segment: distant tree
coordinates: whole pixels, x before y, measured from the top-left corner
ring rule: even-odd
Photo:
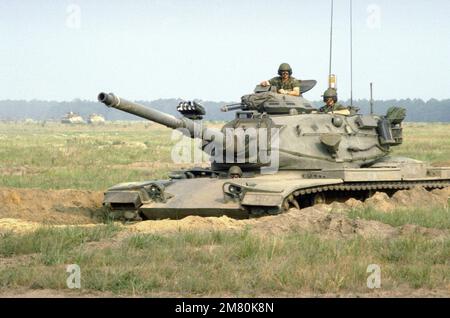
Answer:
[[[27,118],[38,120],[58,120],[68,112],[71,111],[78,113],[85,118],[94,112],[103,115],[107,120],[141,120],[140,118],[105,106],[97,102],[78,99],[60,102],[55,101],[33,100],[28,101],[22,100],[0,100],[0,120],[23,120]],[[432,98],[426,102],[421,99],[412,99],[411,98],[398,100],[378,100],[374,101],[374,111],[378,114],[385,114],[388,108],[392,106],[398,106],[407,108],[407,121],[426,122],[450,122],[450,99],[439,100]],[[210,120],[231,120],[234,116],[234,112],[224,113],[220,111],[220,107],[226,104],[236,103],[234,102],[218,102],[198,100],[201,104],[205,106],[207,114],[205,119]],[[151,101],[137,101],[143,104],[179,117],[176,107],[181,100],[173,98],[171,99],[159,99]],[[354,105],[360,108],[360,112],[364,114],[368,114],[370,110],[369,101],[366,99],[354,100]],[[321,101],[313,101],[314,107],[320,107],[324,103]],[[342,101],[344,105],[349,105],[351,101]]]

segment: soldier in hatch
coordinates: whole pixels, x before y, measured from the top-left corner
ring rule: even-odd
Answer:
[[[325,105],[319,109],[319,112],[326,113],[330,112],[345,115],[350,115],[350,112],[348,108],[337,102],[338,98],[337,97],[337,93],[336,89],[332,88],[328,88],[324,93],[323,95],[323,99],[325,103]]]
[[[282,94],[294,96],[300,96],[300,81],[290,75],[292,75],[292,70],[289,64],[283,63],[279,66],[278,73],[279,77],[275,77],[267,81],[262,81],[260,85],[265,87],[271,85],[276,87],[279,94]]]
[[[231,166],[229,169],[228,173],[229,177],[233,179],[234,178],[241,178],[243,174],[243,173],[240,167],[238,166]]]

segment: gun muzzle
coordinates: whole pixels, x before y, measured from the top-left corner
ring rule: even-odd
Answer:
[[[104,104],[109,107],[116,105],[120,103],[120,98],[116,97],[114,94],[110,93],[110,94],[102,92],[98,94],[98,101]]]
[[[224,112],[232,111],[233,110],[242,109],[242,104],[235,104],[231,105],[226,105],[222,107],[221,106],[221,111]]]

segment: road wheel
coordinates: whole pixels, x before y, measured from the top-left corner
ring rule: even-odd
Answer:
[[[324,204],[326,203],[326,198],[324,193],[323,192],[319,192],[319,193],[314,194],[311,199],[311,205]]]

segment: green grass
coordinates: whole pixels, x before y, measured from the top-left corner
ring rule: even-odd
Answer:
[[[72,249],[85,243],[91,242],[113,237],[118,230],[118,227],[112,224],[107,225],[97,226],[90,228],[70,227],[60,228],[48,227],[40,228],[33,232],[19,235],[8,233],[2,235],[0,241],[0,256],[4,257],[8,257],[20,255],[34,254],[39,253],[44,265],[55,264],[61,261]]]
[[[404,208],[392,211],[393,212],[382,212],[372,209],[374,208],[356,209],[348,212],[348,216],[354,219],[359,218],[370,220],[380,221],[380,222],[391,225],[396,227],[408,224],[413,224],[429,228],[445,229],[450,230],[450,208],[433,208],[429,209],[425,208],[416,208],[412,207],[410,208]]]
[[[48,124],[43,127],[39,125],[10,124],[1,123],[0,128],[0,140],[2,144],[0,151],[0,186],[51,189],[63,189],[67,188],[97,190],[102,190],[120,182],[166,178],[169,171],[174,168],[170,158],[170,151],[173,143],[170,138],[171,130],[158,125],[149,126],[148,124],[138,123],[125,125],[114,123],[101,127],[81,126],[71,126],[56,124]],[[126,166],[135,162],[157,163],[156,169],[136,169]],[[26,167],[25,173],[10,173],[9,170],[18,169]]]
[[[169,236],[137,234],[126,239],[119,244],[91,250],[75,248],[82,240],[71,237],[76,243],[68,243],[69,251],[47,263],[46,257],[31,261],[28,265],[0,268],[0,286],[7,288],[15,287],[64,289],[67,276],[64,264],[80,264],[83,290],[106,292],[129,295],[171,294],[186,295],[261,295],[294,294],[306,291],[317,293],[370,292],[366,285],[367,275],[366,271],[369,264],[378,264],[381,268],[383,290],[394,290],[399,287],[418,288],[446,288],[450,282],[450,240],[431,241],[417,235],[395,239],[388,241],[357,238],[346,240],[324,239],[312,234],[292,233],[277,237],[260,237],[245,231],[238,233],[215,232],[211,233],[199,233],[183,232]]]
[[[446,163],[447,166],[450,166],[450,140],[449,136],[450,130],[450,124],[441,124],[407,123],[404,127],[403,134],[404,142],[401,146],[393,148],[393,155],[404,156],[433,163]]]

